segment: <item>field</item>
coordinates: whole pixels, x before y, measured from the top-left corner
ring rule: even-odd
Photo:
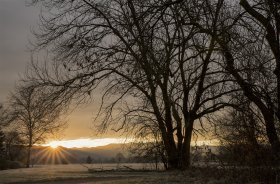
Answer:
[[[99,165],[101,164],[89,165],[70,164],[66,165],[37,165],[32,168],[26,168],[0,171],[0,184],[34,184],[38,183],[51,184],[186,184],[190,183],[199,184],[206,183],[210,184],[235,183],[275,183],[275,176],[267,176],[271,173],[265,173],[266,178],[257,178],[258,174],[254,171],[247,170],[236,172],[236,170],[223,170],[215,168],[192,168],[186,171],[153,171],[149,171],[150,165],[144,164],[125,164],[117,166],[116,164],[107,164]],[[124,168],[125,165],[131,168],[137,169],[137,171],[117,169],[117,168]],[[88,172],[87,167],[94,169],[96,172]],[[103,171],[99,170],[103,167]],[[251,178],[250,174],[253,174]]]
[[[180,172],[169,172],[157,171],[159,172],[151,171],[146,170],[152,167],[147,164],[123,164],[126,166],[136,169],[145,169],[145,171],[115,171],[118,165],[114,164],[105,164],[87,165],[83,166],[78,164],[71,164],[67,165],[37,165],[32,168],[26,168],[0,171],[0,184],[13,183],[37,183],[54,184],[65,183],[102,184],[112,184],[114,183],[119,184],[123,183],[126,184],[159,183],[163,184],[166,183],[201,183],[200,180],[201,179],[188,177],[189,178],[183,178],[184,174]],[[96,172],[90,173],[86,167],[89,167],[98,170],[102,168],[110,171]],[[119,165],[119,168],[124,168],[123,165]]]

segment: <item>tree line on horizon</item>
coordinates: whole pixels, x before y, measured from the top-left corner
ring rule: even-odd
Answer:
[[[238,160],[241,152],[248,156],[239,162],[246,160],[255,164],[262,164],[261,159],[270,164],[279,164],[280,158],[279,126],[280,112],[280,2],[276,0],[128,0],[32,0],[29,5],[38,6],[47,11],[41,11],[39,28],[33,32],[37,40],[33,43],[33,53],[48,50],[50,59],[43,62],[32,61],[25,76],[11,99],[11,111],[21,112],[21,105],[25,105],[23,114],[11,120],[16,125],[26,125],[34,120],[29,114],[37,115],[37,111],[42,119],[34,121],[32,125],[38,122],[38,129],[51,125],[46,132],[50,133],[63,124],[51,124],[73,103],[87,103],[96,93],[102,94],[100,107],[95,120],[99,133],[112,128],[142,141],[153,140],[152,148],[158,150],[166,158],[167,169],[188,169],[191,165],[191,141],[198,135],[219,137],[225,153],[231,152],[231,161]],[[31,148],[35,141],[29,131],[26,144]],[[29,106],[29,101],[35,92],[34,106]],[[25,112],[29,115],[25,118]]]

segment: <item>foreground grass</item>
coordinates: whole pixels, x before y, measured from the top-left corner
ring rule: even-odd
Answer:
[[[92,173],[84,172],[71,172],[67,171],[63,172],[55,172],[51,171],[46,173],[47,172],[39,172],[39,170],[30,169],[20,169],[24,171],[24,172],[16,170],[9,170],[13,171],[2,178],[3,174],[2,176],[0,172],[0,183],[25,183],[23,184],[32,183],[47,183],[61,184],[73,182],[73,183],[94,184],[158,184],[171,184],[200,183],[208,183],[205,179],[197,176],[188,175],[190,174],[187,171],[183,172],[178,171],[168,172],[160,171],[162,172],[152,172],[154,171],[146,172],[142,172],[140,171],[136,172],[126,171],[128,172],[120,171],[108,171]],[[219,183],[218,181],[211,181],[210,183]],[[30,173],[27,173],[26,170],[28,170]],[[31,172],[33,171],[33,175]]]
[[[149,173],[145,173],[145,175],[133,178],[128,178],[119,180],[111,181],[110,181],[88,182],[84,184],[188,184],[186,183],[193,184],[201,184],[205,183],[205,180],[196,177],[190,178],[192,177],[186,177],[184,172],[151,172]]]
[[[109,171],[89,173],[86,167],[76,164],[71,165],[35,166],[35,168],[10,170],[0,171],[0,184],[14,183],[35,184],[35,183],[56,184],[67,184],[71,183],[76,184],[80,183],[87,184],[187,184],[189,183],[200,184],[209,183],[207,184],[240,183],[276,183],[277,178],[280,178],[280,172],[268,169],[228,169],[206,168],[191,168],[186,171],[162,171],[158,172],[152,171],[147,172],[141,171],[134,172],[126,171]],[[106,168],[113,167],[109,165],[105,165]]]

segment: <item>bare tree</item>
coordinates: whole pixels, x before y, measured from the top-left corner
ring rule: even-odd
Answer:
[[[280,105],[280,6],[279,1],[268,1],[260,0],[253,3],[255,4],[251,4],[246,0],[240,0],[240,4],[252,18],[258,22],[258,23],[264,30],[262,33],[267,42],[274,57],[274,60],[270,62],[275,63],[275,67],[273,72],[277,79],[277,91],[276,108],[275,113],[280,119],[280,113],[279,109]]]
[[[273,3],[273,1],[260,1],[250,8],[250,6],[247,1],[241,1],[241,5],[247,10],[243,11],[241,6],[231,1],[219,0],[214,2],[205,1],[204,5],[212,9],[211,13],[219,14],[216,26],[211,27],[195,17],[188,23],[197,27],[202,32],[207,34],[211,37],[215,39],[220,46],[220,50],[222,55],[221,61],[224,60],[224,67],[231,75],[242,90],[247,98],[256,105],[262,114],[265,123],[266,133],[275,156],[279,159],[280,145],[277,129],[279,118],[278,114],[279,112],[277,105],[279,100],[278,95],[279,82],[277,74],[278,58],[278,50],[279,41],[277,41],[279,36],[277,29],[278,4]],[[243,71],[252,70],[254,75],[250,76],[255,80],[249,80],[249,76]],[[252,67],[247,67],[242,64],[250,62]],[[191,8],[186,11],[193,11]],[[213,18],[211,22],[216,21]]]
[[[136,0],[92,1],[83,0],[73,1],[68,0],[62,1],[44,1],[33,1],[40,2],[52,12],[52,16],[48,15],[42,15],[41,22],[41,29],[36,34],[38,41],[35,48],[50,48],[54,55],[54,72],[50,72],[45,68],[33,66],[33,73],[28,78],[39,86],[53,86],[55,91],[62,97],[67,98],[80,97],[84,98],[99,87],[103,87],[103,94],[99,117],[103,118],[102,127],[107,128],[111,125],[118,126],[117,130],[135,130],[128,132],[140,131],[145,125],[143,117],[158,128],[166,150],[169,169],[179,168],[184,169],[190,165],[190,145],[195,122],[202,122],[204,116],[217,111],[229,105],[230,99],[226,97],[231,93],[240,89],[231,87],[232,79],[225,73],[223,68],[216,61],[220,58],[215,54],[217,42],[191,25],[185,24],[190,18],[189,12],[182,11],[188,3],[178,6],[182,1],[177,2],[148,0],[144,1]],[[204,11],[211,12],[210,8],[198,11],[191,12],[192,16],[198,16]],[[215,27],[218,14],[212,14],[213,21],[211,27]],[[208,23],[209,19],[204,17],[203,22]]]
[[[92,164],[93,160],[92,160],[91,156],[88,156],[86,159],[86,163],[88,164]]]
[[[258,106],[262,113],[266,123],[266,129],[267,135],[274,151],[276,156],[279,158],[280,152],[280,143],[276,128],[277,128],[280,116],[279,117],[280,91],[280,74],[279,69],[280,63],[279,58],[280,54],[279,39],[280,28],[279,15],[279,4],[275,1],[259,1],[253,2],[254,4],[250,5],[248,1],[244,0],[240,0],[240,4],[250,16],[250,17],[246,19],[247,25],[252,25],[252,22],[255,24],[255,29],[252,30],[253,34],[259,34],[260,41],[256,43],[263,46],[261,47],[265,48],[270,48],[268,54],[271,58],[268,63],[271,67],[270,71],[267,70],[273,80],[273,85],[274,89],[262,96],[251,88],[252,89],[248,88],[248,83],[235,71],[233,66],[234,62],[234,58],[228,47],[224,49],[227,52],[226,57],[232,72],[236,77],[244,90],[245,94],[251,100]],[[253,21],[250,21],[251,18]]]
[[[61,122],[59,118],[62,112],[64,107],[59,103],[55,103],[50,96],[51,92],[46,89],[29,87],[27,86],[17,86],[16,90],[11,96],[9,101],[10,109],[11,109],[9,113],[15,118],[10,126],[17,127],[19,133],[22,139],[24,139],[25,143],[27,146],[27,158],[26,167],[29,167],[30,163],[31,149],[34,144],[40,143],[46,139],[49,135],[53,134],[65,126],[65,122]]]
[[[268,140],[265,132],[265,128],[263,119],[260,113],[253,103],[252,103],[243,96],[239,96],[236,100],[236,104],[238,104],[238,108],[234,109],[230,109],[228,112],[224,112],[224,115],[215,120],[216,128],[216,133],[217,137],[220,141],[220,156],[222,160],[232,163],[236,163],[244,165],[258,165],[267,164],[274,160],[272,156],[272,152],[268,150]]]
[[[263,84],[256,80],[252,85],[248,79],[248,77],[243,75],[238,65],[237,64],[245,60],[244,58],[238,59],[236,56],[236,51],[234,48],[237,43],[239,39],[232,40],[231,42],[225,41],[230,39],[231,35],[222,35],[220,42],[227,66],[227,70],[233,75],[237,82],[244,91],[244,95],[254,103],[258,107],[261,112],[265,122],[266,128],[266,134],[273,149],[276,157],[279,157],[280,148],[280,144],[279,139],[276,128],[277,117],[278,110],[277,109],[278,100],[277,93],[278,79],[270,76],[273,70],[274,65],[273,61],[276,61],[273,59],[271,60],[270,54],[268,51],[264,56],[266,57],[260,57],[265,60],[265,64],[255,57],[249,61],[259,64],[255,71],[256,75],[253,77],[263,76]],[[251,43],[255,42],[254,46],[255,50],[261,53],[265,53],[262,51],[267,51],[267,46],[261,38],[265,36],[265,32],[255,30],[260,27],[254,25],[255,31],[252,33],[247,32],[252,37],[249,37]],[[247,25],[241,27],[241,30],[239,26],[235,27],[235,31],[240,30],[246,34],[246,27],[250,31],[250,27]],[[256,34],[263,35],[257,37]],[[243,34],[240,38],[244,37]],[[253,54],[257,54],[256,52]]]

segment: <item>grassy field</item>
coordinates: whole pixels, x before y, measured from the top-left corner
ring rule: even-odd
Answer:
[[[150,166],[143,164],[123,164],[135,169],[140,169],[137,171],[124,171],[116,170],[117,166],[116,164],[90,165],[69,164],[69,165],[38,165],[32,168],[26,168],[0,171],[0,183],[3,184],[11,183],[32,184],[38,183],[51,184],[189,184],[187,183],[202,184],[206,183],[211,184],[234,183],[275,183],[273,179],[268,178],[267,182],[265,180],[261,181],[260,178],[248,177],[248,175],[256,173],[254,171],[244,171],[238,172],[229,170],[225,171],[220,169],[210,168],[192,168],[186,171],[149,171],[145,170],[141,171],[141,169],[148,169]],[[98,172],[94,172],[90,173],[86,167],[88,167],[99,170],[102,168],[106,171]],[[123,168],[122,164],[119,168]]]
[[[93,183],[102,184],[111,184],[115,183],[118,184],[122,183],[126,184],[149,183],[159,183],[163,184],[176,183],[201,183],[199,179],[190,177],[186,178],[183,173],[179,172],[169,172],[139,171],[135,172],[127,171],[115,171],[118,166],[115,164],[104,164],[88,165],[70,164],[68,165],[38,165],[31,168],[26,168],[0,171],[0,183],[43,183],[78,183],[89,184]],[[119,166],[120,168],[124,168],[123,165],[136,169],[148,169],[153,167],[147,164],[124,164]],[[97,172],[89,173],[87,167],[99,170],[103,168],[105,170],[111,170],[109,171]]]

